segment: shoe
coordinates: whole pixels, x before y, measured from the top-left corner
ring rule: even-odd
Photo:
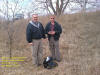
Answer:
[[[57,62],[61,62],[61,60],[55,59]]]
[[[37,64],[37,67],[41,66],[43,64]]]

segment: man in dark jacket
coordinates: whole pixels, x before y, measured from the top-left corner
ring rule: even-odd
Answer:
[[[50,23],[49,21],[45,28],[45,32],[48,36],[49,43],[50,49],[52,56],[53,59],[58,61],[62,61],[61,60],[59,49],[59,42],[60,34],[62,33],[62,29],[60,24],[59,24],[55,21],[55,17],[53,16],[54,15],[50,16]]]
[[[42,25],[38,20],[38,15],[37,14],[33,14],[32,17],[32,21],[30,21],[27,27],[26,32],[26,38],[29,44],[32,48],[32,54],[33,64],[38,66],[42,64],[43,63],[42,52],[43,54],[42,44],[42,40],[40,39],[45,38],[45,33],[44,29]]]

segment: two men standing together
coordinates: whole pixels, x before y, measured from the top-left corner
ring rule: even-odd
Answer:
[[[49,44],[50,50],[52,58],[57,61],[61,61],[61,59],[59,49],[59,41],[60,35],[62,32],[62,30],[61,25],[60,25],[55,21],[55,17],[54,16],[50,16],[50,22],[48,22],[45,28],[44,30],[44,28],[42,24],[42,22],[41,24],[38,20],[38,15],[37,14],[33,14],[32,17],[32,21],[30,21],[27,27],[26,32],[26,38],[28,42],[32,49],[32,58],[33,64],[38,66],[42,64],[43,62],[43,57],[42,59],[43,55],[42,40],[42,38],[46,39],[46,36],[45,36],[47,33]]]

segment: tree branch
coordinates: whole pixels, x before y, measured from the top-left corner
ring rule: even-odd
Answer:
[[[55,15],[56,13],[56,12],[52,3],[52,0],[49,0],[50,6],[54,13]]]
[[[63,6],[62,12],[64,12],[70,0],[67,0],[64,7]]]

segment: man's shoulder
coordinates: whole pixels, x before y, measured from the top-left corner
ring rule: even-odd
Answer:
[[[50,25],[52,23],[50,22],[49,22],[45,25]]]
[[[28,26],[32,26],[33,24],[33,22],[31,21],[29,21]],[[43,24],[41,22],[37,22],[41,25]]]
[[[56,27],[60,27],[61,29],[61,24],[59,24],[56,20],[55,23]]]
[[[56,20],[55,23],[55,24],[60,25]]]
[[[29,21],[28,26],[32,25],[32,21]]]
[[[31,25],[31,23],[29,23],[28,22],[27,27],[30,27]]]
[[[41,22],[37,22],[41,25],[43,24]]]

